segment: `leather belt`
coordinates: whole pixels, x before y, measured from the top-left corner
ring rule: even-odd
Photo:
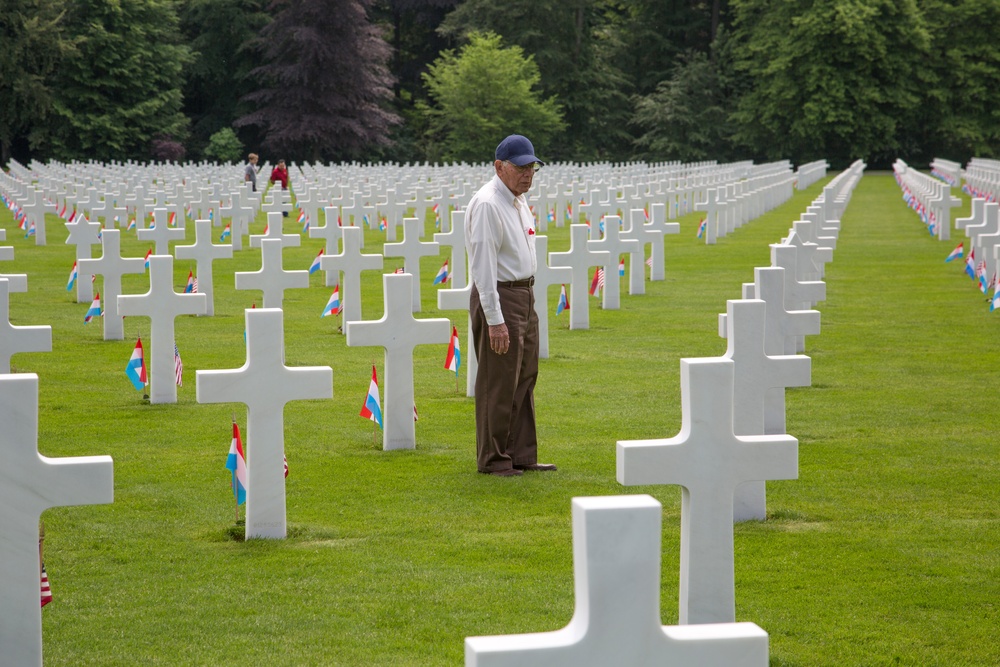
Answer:
[[[532,287],[534,283],[534,277],[532,276],[527,279],[512,281],[498,281],[497,285],[500,287],[519,288],[523,288]]]

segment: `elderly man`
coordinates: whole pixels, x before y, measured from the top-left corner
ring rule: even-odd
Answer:
[[[538,463],[533,391],[538,373],[538,321],[535,313],[532,287],[536,268],[535,242],[535,222],[524,195],[530,189],[534,173],[544,164],[535,156],[531,141],[520,135],[510,135],[496,147],[493,178],[474,195],[466,211],[466,235],[473,286],[470,299],[473,335],[479,364],[476,380],[476,421],[477,465],[479,472],[500,476],[519,476],[524,470],[549,471],[557,469],[555,465]]]

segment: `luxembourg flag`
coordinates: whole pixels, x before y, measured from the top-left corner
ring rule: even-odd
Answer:
[[[150,248],[146,254],[145,257],[145,263],[144,268],[149,271],[150,265],[150,257],[152,256],[153,252],[152,248]]]
[[[68,281],[66,289],[67,291],[71,291],[78,277],[78,266],[76,261],[75,261],[71,270]]]
[[[371,383],[365,401],[360,413],[361,416],[374,422],[381,428],[383,426],[382,415],[379,399],[379,391],[377,381],[376,369],[373,364]]]
[[[384,217],[382,217],[379,224],[379,230],[383,232],[387,230],[387,219]]]
[[[556,315],[561,314],[564,310],[568,310],[569,306],[565,284],[564,283],[561,287],[559,298],[557,305]]]
[[[339,314],[341,309],[339,295],[339,284],[334,286],[334,289],[320,317],[325,317],[331,315],[335,315]]]
[[[457,376],[461,363],[461,359],[457,327],[453,326],[453,329],[444,366],[445,369],[454,371]]]
[[[618,269],[619,276],[624,276],[625,274],[625,263],[623,258],[621,258],[620,261]]]
[[[707,218],[702,219],[699,225],[697,233],[697,238],[702,238],[705,232],[707,225]]]
[[[566,222],[573,222],[573,212],[571,203],[567,203],[566,208],[564,212],[564,218]]]
[[[962,242],[946,257],[945,262],[950,262],[955,259],[963,257],[964,251],[964,242]]]
[[[137,337],[137,341],[125,370],[126,375],[138,391],[142,391],[148,382],[145,362],[143,348],[141,341],[141,337]]]
[[[448,264],[448,260],[446,260],[442,267],[439,270],[433,282],[434,285],[446,283],[449,277]]]
[[[126,231],[135,231],[136,229],[136,219],[134,216],[130,221],[127,227]]]
[[[435,227],[440,228],[441,221],[441,217],[439,211],[439,204],[435,203],[431,210],[434,214],[435,218]]]
[[[981,260],[977,268],[977,275],[981,292],[984,294],[988,294],[988,287],[986,274],[987,270],[985,260]]]
[[[310,275],[316,272],[320,269],[320,260],[323,255],[324,251],[322,248],[314,259],[308,270]]]
[[[992,312],[998,308],[1000,308],[1000,283],[994,281],[994,293],[991,302],[990,308],[990,312]]]
[[[226,226],[222,232],[220,238],[220,242],[225,240],[231,236],[231,223],[226,225]]]
[[[186,285],[184,289],[184,293],[195,293],[196,291],[195,283],[193,275],[193,271],[189,270],[189,274]]]
[[[25,235],[25,239],[26,238],[37,235],[36,234],[36,228],[35,223],[36,222],[32,221],[28,230]]]
[[[237,423],[233,421],[233,435],[229,452],[227,457],[226,466],[232,473],[232,488],[236,501],[237,505],[245,503],[246,497],[246,490],[248,486],[248,479],[247,470],[240,433]]]
[[[966,261],[965,272],[971,279],[976,280],[976,267],[974,255],[974,248],[970,250],[970,253]]]
[[[84,322],[85,324],[90,322],[95,317],[101,317],[101,308],[100,295],[98,291],[95,296],[90,306],[85,315]]]
[[[177,223],[177,216],[175,211],[171,211],[168,218],[168,227],[175,227]]]

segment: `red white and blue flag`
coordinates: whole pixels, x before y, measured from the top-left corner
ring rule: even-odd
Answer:
[[[316,272],[321,269],[321,264],[320,260],[324,253],[324,249],[320,249],[319,253],[317,255],[314,259],[308,270],[310,275]]]
[[[561,314],[564,310],[568,310],[569,306],[565,283],[561,287],[559,298],[557,305],[556,315]]]
[[[40,602],[42,608],[53,600],[49,581],[44,563],[41,563],[41,573]]]
[[[974,255],[974,248],[970,250],[970,253],[966,260],[965,272],[971,279],[976,280],[976,265]]]
[[[377,380],[376,368],[373,364],[370,386],[363,406],[359,415],[374,422],[380,427],[384,426],[383,425],[382,413],[379,398],[379,390]]]
[[[141,337],[137,337],[137,341],[125,370],[126,375],[138,391],[142,391],[148,382],[143,347],[141,341]]]
[[[334,286],[334,289],[320,317],[325,317],[331,315],[338,315],[341,311],[341,305],[339,295],[339,284]]]
[[[182,379],[183,371],[183,363],[177,346],[175,342],[174,349],[175,380],[177,387],[182,387],[183,385]]]
[[[457,327],[453,326],[453,329],[447,352],[444,368],[448,370],[454,371],[457,376],[461,363],[461,359]]]
[[[186,285],[184,289],[184,293],[196,293],[196,287],[193,275],[193,271],[189,270],[189,274]]]
[[[148,270],[150,266],[150,257],[152,256],[153,252],[152,248],[150,248],[146,254],[145,257],[145,263],[144,267],[147,271]]]
[[[448,260],[446,260],[442,267],[439,269],[433,282],[434,285],[446,283],[449,279]]]
[[[621,258],[619,264],[618,270],[619,276],[624,276],[625,274],[625,265],[624,258]]]
[[[101,308],[100,295],[98,291],[95,296],[85,315],[84,322],[85,324],[90,322],[95,317],[101,317]]]
[[[602,267],[598,267],[595,273],[589,290],[589,294],[596,297],[599,296],[600,292],[604,285],[604,272]]]
[[[231,444],[226,463],[226,468],[230,470],[232,474],[232,478],[231,485],[237,505],[245,503],[246,497],[246,491],[248,487],[248,477],[246,463],[239,429],[237,424],[233,421],[233,434]]]
[[[220,238],[220,242],[224,241],[231,236],[231,223],[226,225],[221,234]]]
[[[76,261],[75,261],[71,270],[68,281],[66,289],[67,291],[71,291],[78,277],[78,265]]]
[[[964,242],[960,242],[958,246],[946,257],[945,262],[950,262],[955,259],[963,257],[964,251]]]
[[[707,218],[705,218],[700,221],[697,233],[697,238],[702,238],[705,232],[707,225]]]

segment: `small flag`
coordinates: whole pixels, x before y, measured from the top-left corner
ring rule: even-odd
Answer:
[[[433,282],[434,285],[446,283],[449,279],[448,264],[448,260],[446,260],[442,267],[439,270]]]
[[[192,271],[189,270],[189,274],[186,285],[184,289],[184,293],[195,293],[196,289]]]
[[[392,273],[397,274],[401,274],[405,273],[405,271],[404,267],[399,267]]]
[[[35,223],[36,222],[32,221],[28,230],[25,235],[25,239],[26,238],[37,235],[36,234],[36,228]]]
[[[130,221],[127,227],[126,231],[132,231],[136,230],[136,219],[134,216]]]
[[[334,286],[334,289],[320,317],[325,317],[329,315],[336,315],[340,313],[341,309],[339,294],[339,284]]]
[[[95,296],[90,306],[85,315],[84,322],[85,324],[90,322],[95,317],[101,316],[101,310],[100,295],[98,291]]]
[[[387,229],[387,219],[383,216],[380,221],[379,228],[380,231],[386,231]]]
[[[263,230],[263,235],[266,236],[269,234],[269,222],[266,222],[264,232]]]
[[[419,418],[415,404],[414,403],[413,410],[413,418],[414,422],[418,421]]]
[[[168,218],[168,227],[172,227],[176,226],[176,221],[177,217],[175,211],[171,211]]]
[[[619,272],[619,276],[624,276],[625,274],[625,263],[623,258],[621,258],[619,263],[618,272]]]
[[[559,298],[557,305],[556,315],[561,314],[564,310],[568,310],[569,306],[565,284],[564,283],[561,287]]]
[[[435,217],[435,227],[440,229],[441,221],[441,216],[439,210],[439,204],[437,203],[432,206],[432,211]]]
[[[152,256],[153,252],[152,248],[150,248],[146,254],[145,257],[145,263],[144,267],[147,271],[148,270],[150,266],[150,257]]]
[[[548,223],[554,223],[555,217],[555,209],[554,205],[551,209],[547,209],[546,217]]]
[[[595,273],[589,290],[589,294],[596,297],[599,296],[600,291],[604,284],[603,268],[598,267]]]
[[[126,367],[125,372],[127,376],[137,390],[142,391],[147,383],[147,374],[142,343],[141,342],[141,337],[139,337]]]
[[[447,352],[444,368],[448,370],[454,371],[457,376],[461,363],[461,359],[457,327],[453,326],[452,334]]]
[[[383,424],[379,398],[379,391],[377,381],[376,369],[373,364],[370,386],[363,406],[359,415],[374,422],[381,428]]]
[[[237,505],[245,503],[246,497],[246,490],[248,486],[248,477],[246,463],[239,429],[237,424],[233,421],[233,433],[230,450],[227,457],[226,466],[232,473],[232,478],[231,485]]]
[[[1000,308],[1000,283],[995,282],[994,287],[994,293],[991,302],[990,308],[990,312],[992,312],[998,308]]]
[[[645,262],[645,263],[648,267],[652,268],[653,264],[653,259],[651,255]]]
[[[573,222],[573,212],[571,203],[567,203],[565,212],[564,213],[564,218],[566,222]]]
[[[76,210],[74,209],[67,219],[67,223],[71,223],[75,220],[76,214]]]
[[[67,202],[66,204],[65,200],[61,210],[59,211],[57,215],[61,218],[66,219],[67,206]]]
[[[971,279],[976,280],[976,274],[975,269],[976,267],[974,255],[974,248],[972,248],[968,257],[966,260],[965,271],[966,273]]]
[[[44,563],[41,564],[40,595],[41,608],[45,606],[53,600],[49,581]]]
[[[287,478],[289,474],[289,470],[286,456],[283,456],[283,467],[284,477]]]
[[[363,214],[362,218],[365,227],[370,227],[369,219],[367,214]]]
[[[949,262],[955,259],[963,257],[964,251],[963,247],[965,242],[962,242],[946,257],[945,262]]]
[[[988,291],[988,287],[986,275],[986,265],[985,260],[981,260],[977,268],[977,276],[981,293],[986,294]]]
[[[697,238],[702,238],[705,232],[707,225],[707,219],[702,219],[699,224],[697,234]]]
[[[177,387],[182,387],[183,385],[182,377],[183,371],[183,363],[177,346],[175,342],[174,349],[175,380]]]
[[[75,261],[71,270],[68,281],[66,289],[67,291],[71,291],[78,277],[78,266],[76,261]]]
[[[316,272],[320,269],[321,265],[320,260],[325,250],[321,249],[317,255],[314,259],[308,270],[310,275]]]
[[[226,225],[221,234],[220,238],[220,242],[225,240],[231,237],[231,223]]]

